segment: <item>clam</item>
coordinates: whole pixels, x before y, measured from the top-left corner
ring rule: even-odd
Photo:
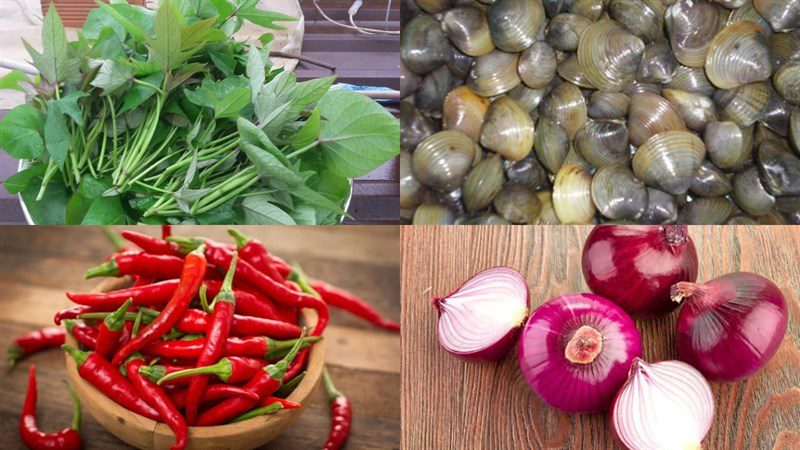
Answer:
[[[725,25],[730,25],[737,22],[749,22],[757,25],[765,36],[770,36],[772,33],[772,29],[768,21],[753,7],[752,3],[748,2],[748,3],[732,11],[728,17]]]
[[[705,157],[706,150],[702,140],[692,133],[685,131],[666,131],[653,136],[638,148],[632,159],[633,170],[636,176],[648,185],[675,195],[685,194],[691,185],[694,173]]]
[[[796,30],[788,33],[777,33],[771,36],[769,40],[769,49],[775,71],[779,69],[784,65],[790,62],[800,62],[800,30]]]
[[[678,221],[685,224],[705,224],[709,225],[724,224],[731,214],[733,210],[733,206],[728,198],[722,197],[713,197],[709,198],[697,198],[683,207],[680,211]]]
[[[563,12],[569,12],[574,5],[575,0],[540,0],[545,10],[548,17],[552,18]]]
[[[498,153],[506,159],[516,161],[523,159],[532,151],[534,136],[534,123],[530,116],[517,101],[507,96],[502,96],[492,102],[486,114],[480,136],[480,142],[483,147]]]
[[[413,208],[417,206],[421,203],[425,189],[415,178],[411,169],[411,153],[404,151],[400,153],[400,172],[399,176],[400,198],[400,209],[406,209]]]
[[[641,64],[637,76],[637,80],[648,83],[657,83],[664,84],[670,82],[677,66],[677,62],[667,41],[662,40],[648,44],[645,48]]]
[[[568,153],[570,144],[569,139],[565,131],[553,120],[547,117],[541,117],[537,124],[537,130],[534,137],[534,148],[537,158],[548,171],[553,174],[557,173]]]
[[[423,203],[417,207],[414,213],[412,221],[413,225],[450,225],[454,223],[456,218],[455,212],[447,206],[435,203]]]
[[[800,155],[800,108],[795,108],[791,114],[789,124],[789,129],[790,139],[794,146],[795,152]]]
[[[716,89],[706,77],[705,72],[702,68],[693,68],[679,65],[672,74],[672,78],[666,87],[697,93],[709,96],[713,95]]]
[[[768,106],[770,99],[770,90],[765,83],[751,83],[737,88],[726,90],[719,90],[715,93],[713,98],[719,110],[721,119],[732,121],[743,127],[748,127],[760,119]]]
[[[654,83],[648,83],[636,81],[627,88],[622,92],[630,97],[634,95],[643,93],[652,94],[660,96],[661,92],[661,85]]]
[[[800,212],[800,196],[783,196],[776,198],[775,210],[782,213],[787,214],[795,214]]]
[[[542,209],[542,205],[537,195],[525,186],[511,183],[506,185],[497,195],[494,199],[493,205],[498,214],[511,223],[522,224],[528,224],[534,222],[538,217]]]
[[[474,61],[473,58],[461,52],[451,45],[448,53],[446,65],[454,76],[459,80],[459,85],[464,83],[460,82],[470,73]]]
[[[587,120],[587,107],[585,99],[579,88],[571,83],[561,83],[553,89],[553,90],[540,106],[540,112],[542,116],[550,118],[560,125],[564,130],[569,138],[571,140],[580,128],[582,128]]]
[[[757,167],[761,177],[762,184],[769,193],[775,196],[800,196],[800,158],[794,154],[780,141],[769,139],[760,144],[757,154]]]
[[[548,190],[545,190],[536,192],[536,196],[540,201],[542,205],[542,209],[540,214],[536,221],[532,224],[539,225],[557,225],[561,223],[558,218],[553,207],[552,200],[552,192]]]
[[[753,0],[753,5],[758,12],[767,20],[775,31],[787,31],[800,28],[800,2],[793,0]]]
[[[563,164],[556,176],[553,189],[552,201],[555,212],[560,222],[566,224],[592,223],[596,210],[591,195],[592,176],[588,169],[576,164]]]
[[[588,79],[585,72],[578,61],[577,54],[572,54],[572,55],[560,62],[557,67],[558,74],[565,80],[579,87],[593,89],[595,88]]]
[[[400,114],[402,129],[400,138],[401,144],[401,148],[408,150],[413,149],[421,141],[436,131],[436,126],[428,117],[424,115],[410,102],[403,100],[400,104]]]
[[[453,4],[453,0],[415,0],[418,7],[427,12],[433,14],[439,13],[445,11],[450,8]]]
[[[757,25],[751,22],[736,22],[726,27],[715,36],[709,47],[704,66],[709,80],[716,86],[723,89],[732,89],[747,84],[767,80],[772,73],[772,66],[767,45],[767,40]]]
[[[429,73],[424,77],[420,85],[414,98],[416,104],[419,109],[428,113],[434,113],[435,116],[440,116],[442,109],[442,105],[445,97],[450,90],[454,82],[452,74],[448,67],[443,65]]]
[[[769,140],[775,140],[783,143],[783,138],[772,130],[766,127],[761,124],[755,125],[755,131],[753,135],[753,146],[754,150],[758,148],[764,141]]]
[[[621,91],[631,84],[634,79],[643,55],[644,44],[640,38],[620,27],[613,20],[603,19],[594,23],[583,33],[577,50],[578,60],[585,73],[588,80],[601,91]]]
[[[588,162],[593,166],[599,168],[611,165],[629,165],[631,158],[628,139],[628,130],[623,122],[612,120],[590,120],[576,135],[573,142],[575,150]]]
[[[401,97],[405,97],[414,93],[418,87],[421,80],[421,77],[405,68],[405,65],[401,63],[400,68],[400,87]]]
[[[489,6],[487,14],[492,41],[497,48],[510,52],[519,52],[530,46],[540,34],[544,28],[546,19],[543,7],[540,1],[522,0],[498,0]]]
[[[508,92],[508,96],[516,100],[524,109],[530,113],[534,112],[549,91],[547,88],[537,89],[533,89],[529,88],[523,84],[520,84]]]
[[[760,216],[765,214],[771,210],[775,204],[775,197],[765,190],[762,184],[756,167],[752,166],[744,170],[735,174],[732,180],[733,188],[733,197],[738,207],[747,213],[754,216]]]
[[[764,110],[760,119],[760,123],[781,136],[788,136],[789,130],[789,119],[794,107],[783,99],[777,92],[768,85],[770,88],[770,98],[768,103]]]
[[[523,83],[533,89],[540,89],[546,87],[554,78],[556,74],[557,63],[555,51],[546,42],[537,41],[521,53],[518,63],[518,73]]]
[[[653,42],[662,36],[664,8],[660,0],[611,0],[609,7],[609,14],[615,21],[647,43]]]
[[[747,215],[741,214],[732,215],[729,219],[725,221],[725,225],[757,225],[758,221],[752,217]]]
[[[678,207],[674,196],[660,190],[647,187],[648,203],[644,212],[638,221],[644,224],[666,224],[673,223],[677,220],[678,214]]]
[[[467,86],[475,93],[484,97],[492,97],[507,92],[522,82],[517,71],[517,65],[518,55],[514,53],[508,53],[497,50],[491,52],[476,59],[467,79]]]
[[[510,222],[498,215],[493,213],[483,213],[479,214],[460,217],[455,221],[455,225],[505,225],[510,224]]]
[[[787,221],[782,214],[774,210],[770,210],[765,213],[757,218],[757,223],[760,225],[786,225]]]
[[[666,9],[664,19],[671,46],[675,57],[682,65],[697,68],[702,68],[706,60],[706,55],[712,40],[723,23],[720,8],[707,0],[679,0]]]
[[[568,152],[562,165],[577,165],[586,169],[591,173],[595,172],[595,167],[590,163],[579,153],[572,147]]]
[[[530,188],[534,188],[549,183],[548,174],[546,170],[533,153],[519,161],[504,161],[503,165],[506,175],[510,182],[526,186]]]
[[[464,205],[468,212],[472,212],[483,209],[489,206],[495,197],[502,188],[504,181],[502,162],[499,155],[495,155],[480,162],[472,168],[466,178],[462,189]]]
[[[638,219],[645,211],[648,204],[648,196],[646,184],[635,177],[633,173],[627,166],[619,165],[610,165],[597,170],[592,179],[591,186],[591,195],[593,203],[602,215],[612,220],[629,219]]]
[[[800,105],[800,62],[795,62],[785,65],[779,70],[775,74],[773,81],[774,86],[778,93],[786,100],[796,105]]]
[[[475,141],[478,141],[485,114],[489,105],[489,100],[483,97],[477,95],[464,86],[460,86],[450,91],[444,99],[442,119],[442,125],[444,129],[461,131]]]
[[[423,75],[444,64],[449,50],[449,44],[438,23],[434,17],[426,14],[421,14],[410,21],[403,29],[400,46],[401,50],[401,61],[408,70],[418,74]]]
[[[716,111],[714,103],[711,98],[701,94],[672,89],[662,89],[662,96],[672,104],[681,114],[687,127],[691,129],[699,132],[703,131],[708,123],[717,121]]]
[[[460,187],[463,181],[473,164],[480,149],[468,136],[458,131],[446,130],[431,135],[418,144],[412,155],[412,168],[415,178],[426,186],[440,192],[449,192]]]
[[[453,44],[457,48],[463,53],[470,56],[481,56],[486,54],[494,49],[494,44],[492,43],[487,20],[484,12],[477,8],[469,6],[464,6],[451,9],[444,13],[441,19],[441,25],[444,32]]]
[[[746,4],[750,3],[750,0],[713,0],[717,3],[729,9],[734,9],[739,8]]]
[[[635,146],[639,146],[658,133],[665,131],[686,129],[682,115],[674,108],[670,102],[658,95],[646,93],[638,93],[631,97],[628,115],[628,127],[630,142]]]
[[[604,6],[605,0],[576,0],[569,11],[570,12],[581,15],[594,22],[602,16]]]
[[[690,187],[692,193],[702,197],[713,197],[724,196],[728,194],[732,191],[732,185],[727,175],[719,168],[709,161],[704,161],[695,171]]]
[[[593,91],[589,99],[588,106],[588,116],[593,119],[624,119],[627,114],[630,99],[627,94],[616,92],[611,92]]]
[[[545,39],[554,49],[565,52],[573,52],[577,50],[579,41],[582,35],[589,27],[593,23],[588,19],[581,15],[569,13],[563,13],[554,17],[549,23],[545,31]]]

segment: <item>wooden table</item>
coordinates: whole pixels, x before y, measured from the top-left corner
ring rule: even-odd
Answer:
[[[433,295],[445,295],[477,271],[497,265],[507,265],[520,271],[528,281],[534,307],[559,294],[589,291],[582,277],[580,262],[582,244],[592,227],[563,226],[533,227],[415,227],[401,229],[403,301],[402,372],[403,394],[403,448],[426,450],[460,448],[480,449],[541,448],[605,449],[618,448],[607,427],[605,414],[569,415],[547,406],[530,389],[518,369],[516,349],[499,363],[466,363],[446,353],[436,342],[436,312],[429,302]],[[790,305],[790,326],[778,352],[766,367],[745,381],[733,383],[713,383],[717,413],[704,449],[800,449],[800,303],[800,227],[690,227],[701,261],[698,279],[702,281],[740,269],[759,273],[774,280],[782,288]],[[642,334],[645,360],[675,359],[673,336],[677,312],[664,317],[636,323]]]
[[[84,270],[103,261],[111,246],[96,227],[43,227],[3,226],[0,233],[0,348],[5,349],[13,338],[21,333],[52,324],[53,312],[68,305],[64,291],[89,291],[96,280],[83,280]],[[368,299],[383,313],[395,319],[400,317],[398,228],[393,226],[377,227],[240,227],[244,233],[263,240],[274,253],[292,262],[298,262],[309,275],[327,280]],[[375,449],[400,448],[400,340],[398,335],[377,329],[342,311],[333,310],[330,324],[324,335],[327,341],[326,357],[331,375],[339,388],[348,395],[353,405],[354,420],[347,449]],[[69,425],[71,412],[69,397],[61,381],[66,375],[62,352],[54,350],[35,355],[24,361],[11,373],[0,370],[0,448],[24,448],[18,436],[18,421],[27,384],[27,369],[29,362],[37,364],[40,427],[47,431],[58,430]],[[321,386],[302,417],[282,436],[268,445],[270,449],[321,448],[327,435],[329,422],[327,398]],[[87,449],[126,448],[125,444],[103,429],[89,414],[84,414],[83,435]],[[174,233],[184,235],[197,234],[230,242],[223,227],[204,227],[200,230],[177,226]],[[155,236],[159,230],[154,227],[139,227],[136,229]]]

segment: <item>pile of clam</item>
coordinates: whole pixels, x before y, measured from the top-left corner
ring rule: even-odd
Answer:
[[[404,0],[401,46],[402,131],[401,174],[401,207],[403,219],[413,223],[478,224],[499,223],[544,224],[601,222],[743,224],[800,223],[800,0]]]

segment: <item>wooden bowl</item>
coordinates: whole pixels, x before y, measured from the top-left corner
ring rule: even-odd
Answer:
[[[300,409],[282,410],[272,414],[258,417],[239,423],[209,427],[188,427],[188,449],[252,449],[263,445],[279,436],[300,416],[311,399],[320,379],[324,363],[324,339],[313,345],[310,352],[305,376],[296,388],[287,399],[304,405]],[[107,397],[79,376],[75,361],[65,353],[68,376],[84,409],[88,411],[105,429],[120,439],[133,446],[142,449],[167,449],[175,440],[174,435],[169,427],[163,423],[159,423],[129,411]],[[95,292],[104,292],[127,287],[132,281],[126,278],[108,279],[96,287]],[[305,309],[302,313],[303,322],[310,328],[315,325],[317,318],[315,311]],[[68,334],[67,343],[76,347],[76,341]]]

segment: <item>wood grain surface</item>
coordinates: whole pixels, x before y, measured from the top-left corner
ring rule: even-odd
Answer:
[[[516,349],[499,363],[466,363],[445,352],[436,341],[436,313],[430,302],[432,295],[446,295],[479,270],[503,264],[519,270],[527,278],[533,307],[557,295],[574,292],[588,292],[580,267],[581,248],[592,227],[564,226],[518,227],[438,227],[406,226],[401,229],[402,319],[403,449],[510,449],[514,448],[555,449],[595,449],[618,448],[606,426],[606,414],[570,415],[544,405],[528,386],[518,369]],[[782,289],[789,303],[790,319],[788,331],[777,353],[767,366],[750,378],[736,383],[712,383],[718,413],[705,443],[705,449],[800,449],[800,302],[800,227],[691,226],[689,230],[696,244],[700,261],[698,280],[703,281],[736,270],[752,271],[773,279]],[[673,335],[677,311],[663,318],[636,321],[642,336],[645,360],[675,359]]]
[[[14,337],[24,332],[50,325],[55,311],[69,305],[64,291],[89,291],[97,280],[83,280],[84,270],[103,261],[111,246],[96,227],[52,227],[2,226],[0,230],[0,348],[5,349]],[[357,227],[239,227],[245,234],[262,239],[272,252],[290,262],[298,262],[310,276],[324,279],[366,298],[384,314],[396,319],[400,316],[398,228],[393,226]],[[353,428],[346,449],[377,449],[400,448],[400,340],[398,335],[378,329],[342,311],[333,310],[331,322],[325,333],[327,364],[337,387],[348,395],[353,405]],[[27,367],[31,362],[37,365],[40,427],[46,431],[60,430],[69,424],[71,413],[69,397],[61,382],[66,376],[62,351],[52,350],[27,358],[12,372],[0,371],[0,449],[24,449],[18,435],[18,424],[27,382]],[[327,396],[319,388],[302,417],[283,435],[265,447],[271,449],[321,448],[327,436],[329,424]],[[104,429],[89,414],[85,414],[83,424],[85,449],[129,448]],[[201,228],[175,227],[174,234],[203,236],[231,242],[223,227],[206,226]],[[158,235],[157,227],[136,227],[137,231]]]

